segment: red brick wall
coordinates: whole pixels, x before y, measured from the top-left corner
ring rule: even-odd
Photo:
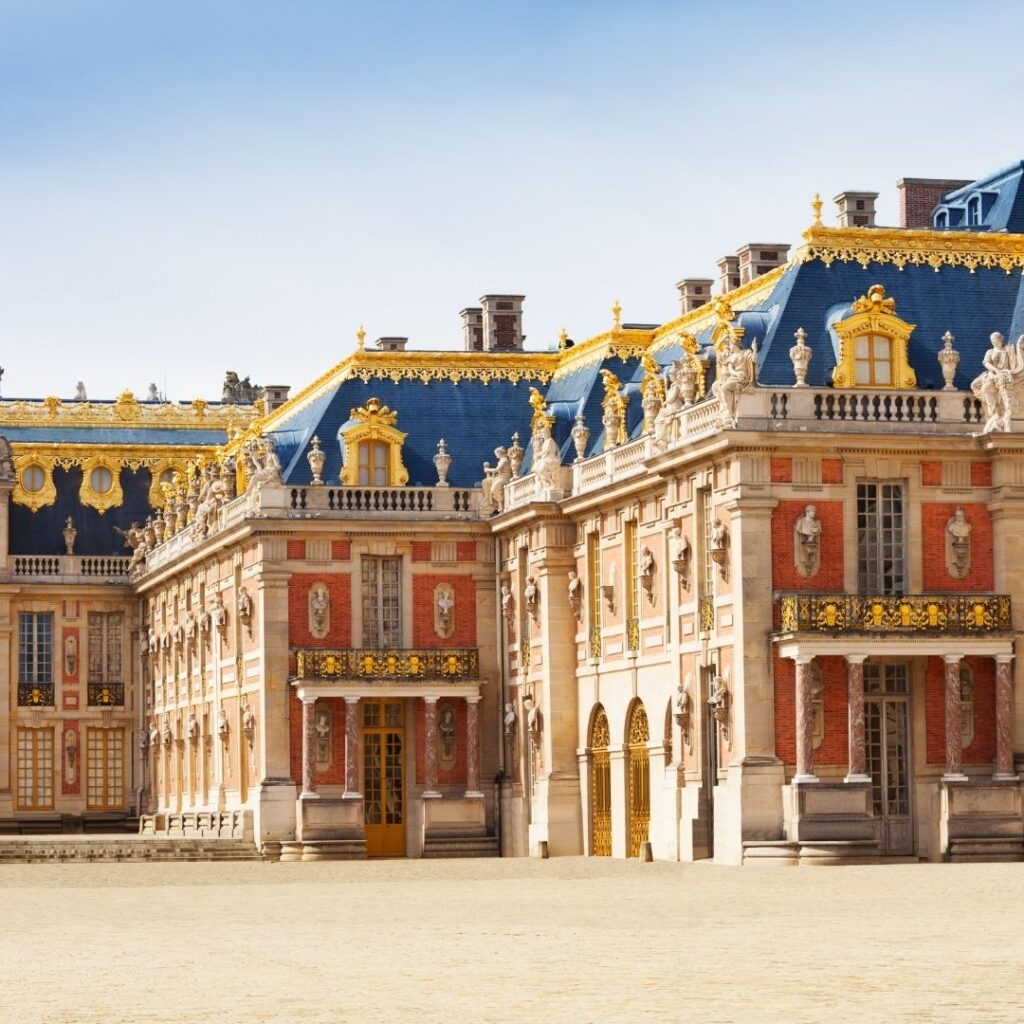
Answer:
[[[813,502],[788,500],[778,502],[772,517],[773,589],[807,589],[811,590],[842,589],[844,585],[843,532],[843,503],[839,501],[823,501]],[[794,526],[798,518],[802,516],[808,504],[814,504],[822,526],[819,570],[812,578],[799,575],[794,563]]]
[[[343,561],[350,559],[350,550],[351,546],[349,540],[336,540],[331,542],[331,554],[332,560]]]
[[[455,709],[456,717],[456,762],[454,768],[446,770],[440,769],[440,749],[438,755],[438,784],[465,784],[467,779],[466,736],[466,702],[460,699],[452,699],[451,702]],[[425,786],[425,707],[422,700],[418,700],[416,710],[416,785]],[[440,709],[446,699],[438,700],[437,709],[438,721],[440,721]],[[440,748],[440,737],[438,743]]]
[[[843,484],[843,460],[839,458],[822,458],[821,473],[822,483],[827,484]]]
[[[315,783],[329,785],[334,784],[343,785],[345,781],[345,701],[341,698],[322,698],[317,701],[317,705],[327,705],[331,711],[332,738],[331,751],[332,755],[329,767],[315,770]],[[302,780],[302,703],[293,690],[289,702],[290,764],[292,781],[301,786]]]
[[[305,558],[305,542],[302,540],[287,540],[287,558],[290,560],[300,560]]]
[[[971,485],[975,487],[990,487],[992,484],[992,472],[991,463],[975,461],[971,463]]]
[[[413,646],[431,648],[446,647],[476,647],[476,614],[475,583],[472,578],[464,575],[424,574],[414,574],[413,579]],[[454,631],[449,638],[439,638],[434,627],[434,589],[443,582],[451,586],[455,598],[454,621]]]
[[[986,507],[979,503],[956,504],[950,503],[921,503],[922,531],[922,578],[924,591],[991,591],[994,587],[993,548],[991,517]],[[950,575],[946,563],[946,526],[958,506],[962,507],[972,528],[971,541],[971,567],[966,577],[958,580]]]
[[[770,461],[770,467],[771,481],[774,483],[789,483],[792,479],[792,459],[787,457],[772,457]]]
[[[457,544],[457,560],[461,562],[472,562],[476,561],[477,554],[475,541],[459,541]]]
[[[821,744],[814,752],[814,766],[846,766],[848,762],[848,716],[846,663],[843,657],[820,657],[815,660],[821,671],[824,687],[824,736]],[[796,763],[795,662],[775,657],[774,663],[775,754],[788,766]]]
[[[349,574],[297,573],[289,578],[289,645],[295,647],[351,647],[351,637],[351,578]],[[329,629],[327,636],[322,639],[316,639],[309,633],[309,589],[315,582],[322,582],[327,586],[330,598]]]
[[[941,463],[936,461],[930,461],[921,463],[921,477],[923,486],[941,486]]]
[[[425,561],[429,562],[431,559],[431,542],[427,541],[413,541],[411,545],[411,555],[412,561]]]

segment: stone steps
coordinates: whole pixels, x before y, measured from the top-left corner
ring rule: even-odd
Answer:
[[[128,862],[251,861],[263,860],[254,844],[239,840],[214,840],[102,835],[98,836],[0,837],[0,863]]]
[[[466,858],[499,857],[498,838],[493,836],[437,837],[428,836],[425,841],[422,855],[424,859],[447,858]]]

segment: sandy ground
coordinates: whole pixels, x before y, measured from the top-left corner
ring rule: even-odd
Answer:
[[[0,869],[0,1022],[298,1022],[701,1022],[1024,1022],[1024,865],[766,869],[565,859],[301,864],[3,865]]]

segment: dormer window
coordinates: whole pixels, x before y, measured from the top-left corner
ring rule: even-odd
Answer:
[[[941,210],[936,213],[934,221],[934,226],[937,228],[948,228],[948,214],[946,210]]]
[[[391,410],[374,396],[362,407],[351,409],[349,420],[339,430],[343,461],[341,484],[368,487],[404,486],[408,481],[408,473],[403,462],[402,449],[407,435],[396,428],[397,413]]]
[[[916,376],[908,361],[908,343],[915,326],[905,322],[895,314],[895,300],[886,297],[884,287],[876,284],[852,304],[849,316],[831,326],[840,341],[837,362],[832,377],[834,388],[872,387],[910,389],[916,387]]]
[[[974,196],[967,202],[967,222],[968,226],[978,226],[981,222],[981,208],[980,197]]]

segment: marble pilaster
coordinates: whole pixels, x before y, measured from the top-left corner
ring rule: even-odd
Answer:
[[[866,782],[871,780],[866,771],[864,691],[864,667],[865,655],[847,655],[848,709],[848,751],[849,769],[845,781],[850,782]]]

